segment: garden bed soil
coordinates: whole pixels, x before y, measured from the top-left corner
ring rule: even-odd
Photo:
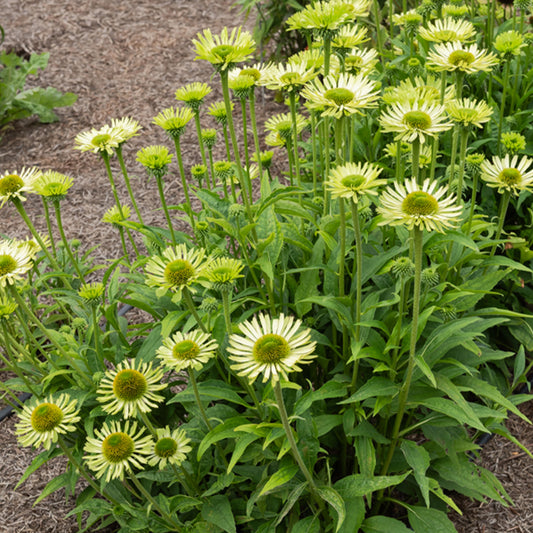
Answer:
[[[125,147],[125,156],[140,208],[147,224],[163,224],[155,182],[147,180],[143,170],[134,160],[136,151],[148,144],[169,144],[163,132],[151,123],[153,117],[163,109],[175,105],[174,92],[181,86],[196,81],[209,82],[214,72],[208,63],[195,61],[191,41],[203,28],[211,28],[214,32],[243,23],[243,18],[228,0],[218,2],[178,0],[93,0],[79,3],[66,0],[2,0],[2,23],[7,35],[2,48],[22,54],[50,52],[49,67],[30,82],[36,86],[51,86],[78,94],[78,101],[71,107],[59,109],[60,122],[42,126],[34,118],[18,122],[4,134],[0,146],[0,173],[35,166],[58,171],[73,177],[76,182],[61,207],[68,239],[79,238],[85,247],[102,244],[94,253],[97,261],[118,257],[121,253],[119,240],[112,226],[97,222],[114,203],[102,162],[96,155],[73,150],[74,138],[80,132],[109,123],[112,118],[133,117],[143,125],[142,135],[131,140]],[[64,520],[63,516],[72,508],[73,499],[65,503],[63,491],[59,491],[37,505],[31,506],[48,481],[63,471],[66,462],[57,458],[33,475],[19,489],[13,490],[18,480],[35,455],[35,451],[19,448],[14,435],[14,418],[0,422],[1,461],[0,466],[0,533],[68,533],[79,531],[74,518]],[[476,503],[457,497],[464,516],[450,513],[459,533],[531,533],[533,529],[533,460],[514,445],[497,436],[485,446],[481,455],[482,464],[496,473],[513,499],[514,506],[507,508],[495,503]],[[27,237],[27,232],[12,206],[5,206],[2,211],[0,232],[12,237]],[[200,162],[193,127],[182,138],[185,168]],[[533,449],[533,428],[512,416],[508,426],[523,443]],[[25,205],[39,229],[44,230],[45,226],[39,198],[30,195]],[[260,124],[273,113],[286,111],[268,99],[259,99],[258,118]],[[166,193],[173,204],[185,201],[176,175],[166,182]],[[215,78],[208,102],[222,99],[220,89]],[[125,186],[118,184],[120,198],[127,199]],[[533,417],[532,402],[523,407],[528,416]],[[219,147],[214,159],[225,159]],[[212,127],[206,117],[202,117],[204,127]],[[187,230],[184,222],[179,229]]]

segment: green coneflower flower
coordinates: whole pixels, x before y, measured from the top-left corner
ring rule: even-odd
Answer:
[[[271,131],[265,138],[265,143],[267,146],[276,147],[282,147],[286,146],[286,140],[281,136],[279,132],[277,132]]]
[[[364,195],[377,195],[376,188],[387,183],[386,179],[377,179],[382,170],[375,165],[366,162],[364,163],[348,163],[342,166],[338,166],[330,172],[329,178],[326,184],[331,193],[332,198],[342,198],[351,199],[354,203],[358,203],[359,198]]]
[[[241,27],[233,28],[230,34],[228,28],[224,27],[220,35],[213,35],[210,29],[206,29],[201,33],[197,33],[197,39],[192,40],[197,55],[194,60],[201,59],[209,61],[217,71],[221,71],[230,69],[236,64],[247,60],[255,50],[255,42],[249,32],[243,31]]]
[[[481,165],[485,159],[484,154],[480,153],[472,153],[467,155],[466,156],[465,161],[467,170],[471,173],[479,173],[481,169]]]
[[[274,152],[270,150],[266,151],[262,151],[258,154],[254,153],[251,158],[254,162],[258,163],[260,161],[263,168],[267,170],[269,169],[272,163],[272,159],[274,154]]]
[[[301,94],[307,101],[308,106],[312,109],[320,109],[322,116],[331,116],[338,118],[351,115],[355,113],[359,113],[361,109],[375,106],[379,96],[375,82],[361,74],[356,76],[349,74],[342,74],[339,76],[329,75],[322,82],[318,78],[304,87]]]
[[[317,48],[310,48],[291,55],[287,60],[288,64],[298,65],[302,65],[304,70],[311,70],[316,72],[320,72],[324,63],[324,56],[321,49]],[[339,65],[339,61],[334,55],[331,59],[338,68]]]
[[[513,30],[501,33],[494,39],[494,48],[502,55],[508,58],[522,54],[522,50],[526,45],[522,34],[516,31]]]
[[[112,225],[117,228],[122,228],[121,223],[128,219],[131,213],[131,209],[126,205],[122,205],[120,208],[116,205],[106,211],[102,218],[102,222],[113,224]]]
[[[461,5],[445,4],[442,8],[442,13],[443,17],[450,17],[454,19],[462,19],[468,15],[469,9],[466,5]]]
[[[76,431],[75,423],[79,421],[77,406],[77,401],[66,394],[61,394],[56,400],[51,395],[42,401],[35,399],[24,405],[19,415],[19,421],[15,426],[15,433],[18,437],[19,443],[23,446],[33,446],[38,447],[42,445],[45,449],[49,449],[57,442],[60,435]]]
[[[411,142],[418,138],[423,144],[428,136],[434,137],[439,133],[450,129],[453,125],[449,122],[445,122],[446,118],[445,107],[434,103],[416,102],[412,103],[406,102],[394,103],[388,110],[383,112],[379,119],[382,126],[383,132],[389,132],[396,133],[395,140],[399,140]]]
[[[126,472],[131,472],[134,468],[143,469],[148,457],[152,452],[153,442],[151,436],[142,436],[145,430],[144,428],[137,430],[137,423],[133,422],[130,427],[130,421],[126,421],[124,425],[116,420],[109,423],[104,422],[101,430],[95,429],[96,437],[88,437],[84,449],[86,453],[85,460],[88,467],[95,472],[97,478],[105,477],[105,482],[109,483],[112,479],[123,479]]]
[[[40,195],[48,201],[53,202],[59,202],[64,198],[73,184],[73,179],[61,173],[49,170],[43,173],[34,181],[34,188],[35,192]]]
[[[207,128],[201,130],[201,137],[202,141],[207,148],[211,149],[215,146],[216,142],[217,133],[215,129]]]
[[[227,123],[227,114],[225,104],[222,100],[221,102],[216,102],[211,104],[209,108],[207,113],[215,118],[215,119],[220,125],[225,126]],[[231,109],[233,110],[234,106],[231,102]]]
[[[517,154],[512,157],[508,154],[502,158],[498,157],[493,157],[492,162],[485,160],[481,165],[481,178],[486,182],[489,187],[497,188],[499,193],[503,193],[507,191],[517,196],[524,190],[533,191],[533,169],[528,170],[533,163],[533,159],[524,156],[519,160]]]
[[[295,91],[297,92],[308,82],[318,75],[314,68],[308,68],[304,63],[287,63],[281,64],[273,65],[265,75],[264,80],[261,81],[261,84],[272,90],[281,90],[287,92]]]
[[[138,363],[134,360],[124,360],[113,370],[108,370],[103,378],[97,391],[97,398],[105,412],[113,415],[119,413],[126,419],[136,416],[138,412],[145,413],[149,412],[157,406],[164,398],[156,392],[162,390],[168,386],[161,382],[164,372],[162,368],[153,369],[153,363]]]
[[[243,335],[232,334],[229,339],[228,353],[232,354],[229,358],[236,363],[230,366],[240,376],[247,377],[251,384],[259,375],[263,373],[263,383],[270,379],[273,384],[282,378],[288,381],[288,373],[301,370],[298,365],[309,362],[317,356],[314,354],[316,342],[311,340],[311,331],[307,328],[300,330],[302,322],[291,317],[287,317],[281,314],[279,318],[272,318],[264,314],[260,314],[249,321],[244,321],[238,325]]]
[[[391,272],[396,276],[400,278],[408,278],[413,276],[415,270],[413,261],[407,257],[400,257],[392,262],[391,268]]]
[[[189,107],[181,108],[175,108],[171,107],[164,110],[153,119],[153,123],[161,127],[172,140],[177,139],[182,135],[188,122],[194,118],[194,115],[192,111]]]
[[[34,250],[27,245],[22,245],[8,241],[0,241],[0,287],[4,288],[8,285],[13,284],[22,279],[22,276],[28,272],[33,266],[32,262],[34,257]]]
[[[526,146],[526,140],[524,136],[516,132],[503,132],[501,138],[501,142],[504,148],[509,155],[514,155],[521,151],[525,150]]]
[[[378,212],[383,216],[378,225],[404,225],[410,230],[416,226],[427,231],[433,231],[444,232],[445,228],[453,227],[460,216],[463,207],[456,205],[456,199],[454,195],[446,196],[448,189],[446,185],[438,188],[438,183],[425,180],[422,186],[418,186],[415,179],[405,181],[405,186],[397,183],[384,191],[381,197]]]
[[[419,168],[429,167],[431,163],[433,155],[432,154],[432,147],[425,144],[421,147],[419,155]],[[409,150],[407,157],[409,162],[412,163],[412,150]],[[437,160],[440,156],[439,153],[435,155]]]
[[[441,94],[441,81],[430,75],[428,75],[425,80],[423,78],[416,76],[413,81],[410,79],[402,80],[396,85],[385,89],[383,96],[383,102],[387,104],[402,103],[408,103],[414,106],[416,102],[436,103],[440,103]],[[454,85],[450,85],[445,88],[444,103],[455,97],[455,89]]]
[[[369,40],[367,36],[368,31],[366,27],[360,27],[356,25],[347,25],[342,27],[332,40],[332,47],[343,54],[347,53],[361,44]]]
[[[119,119],[111,119],[111,127],[114,131],[116,136],[120,139],[119,143],[121,144],[125,142],[131,138],[138,135],[138,133],[142,128],[138,121],[128,117],[124,117]]]
[[[427,23],[427,27],[419,27],[419,34],[424,40],[434,42],[450,42],[454,41],[465,42],[469,40],[475,36],[475,29],[473,25],[470,21],[462,20],[456,20],[452,18],[436,19],[434,22],[430,21]]]
[[[190,171],[193,178],[194,178],[200,185],[202,181],[206,179],[207,175],[207,168],[206,166],[202,164],[198,164],[191,167]]]
[[[434,46],[433,50],[428,53],[428,65],[437,71],[461,71],[470,74],[481,71],[490,71],[494,65],[498,64],[498,59],[495,55],[484,50],[479,50],[476,44],[467,45],[457,41],[448,43],[439,43]]]
[[[487,105],[485,101],[477,101],[466,98],[461,100],[452,100],[446,104],[446,111],[453,122],[459,124],[464,127],[473,126],[482,127],[484,123],[489,121],[493,113],[493,109]]]
[[[43,249],[37,240],[33,237],[26,237],[26,239],[12,239],[7,241],[19,248],[23,248],[26,247],[32,255],[33,259],[37,253]],[[51,247],[51,241],[49,235],[38,234],[45,249]],[[75,241],[71,241],[71,244]]]
[[[398,151],[398,143],[396,142],[386,144],[384,151],[386,154],[393,159],[395,159],[397,155]],[[411,147],[409,143],[402,141],[400,144],[400,157],[404,157],[411,153]]]
[[[91,130],[79,133],[75,138],[75,148],[83,152],[88,151],[95,153],[105,153],[108,155],[112,155],[117,147],[123,142],[123,138],[118,130],[108,125],[105,125],[99,129],[92,128]]]
[[[218,344],[210,335],[198,329],[185,333],[177,332],[173,335],[163,340],[163,345],[157,349],[156,353],[166,367],[177,372],[186,369],[200,370],[211,358],[215,356]]]
[[[169,464],[180,466],[186,458],[187,454],[193,449],[189,444],[190,440],[187,436],[185,430],[178,428],[172,431],[167,425],[165,429],[159,428],[156,431],[156,440],[153,445],[153,450],[147,461],[150,466],[156,466],[161,470]]]
[[[180,296],[184,286],[192,290],[191,284],[196,281],[203,272],[210,261],[205,255],[205,250],[201,248],[188,250],[186,244],[179,244],[174,247],[169,247],[164,250],[162,257],[156,256],[150,258],[146,265],[146,285],[153,287],[158,287],[155,294],[159,297],[165,294],[170,289]]]
[[[417,30],[418,30],[423,21],[423,17],[416,10],[412,9],[408,11],[403,13],[393,15],[393,23],[398,26],[404,26],[406,31],[412,34]]]
[[[229,183],[231,179],[235,183],[239,183],[238,179],[235,175],[235,169],[233,163],[228,161],[218,161],[214,163],[213,167],[215,178],[223,184]]]
[[[233,92],[236,97],[241,100],[248,98],[250,96],[251,92],[256,85],[256,78],[250,75],[234,75],[230,72],[228,84],[229,87]]]
[[[18,304],[8,296],[0,293],[0,320],[9,320],[17,308]]]
[[[222,292],[228,292],[232,290],[236,280],[243,277],[241,273],[244,267],[243,263],[237,259],[221,257],[214,259],[206,270],[205,275],[206,279],[210,282],[215,290]]]
[[[41,171],[35,167],[27,168],[24,167],[20,172],[6,172],[0,176],[0,209],[8,201],[16,198],[22,201],[26,201],[25,193],[31,193],[35,192],[34,183],[41,175]]]
[[[197,112],[206,96],[212,92],[211,87],[205,83],[198,82],[194,82],[178,89],[175,94],[176,100],[184,102],[193,112]]]
[[[102,282],[93,282],[88,284],[82,285],[78,291],[78,295],[83,299],[85,303],[91,307],[97,307],[102,304],[105,288]]]
[[[171,162],[173,156],[169,152],[167,147],[160,145],[151,145],[139,150],[136,155],[137,155],[136,160],[143,165],[149,175],[158,178],[163,177],[168,171],[168,166]]]
[[[378,51],[374,49],[356,50],[354,49],[344,58],[345,71],[353,75],[359,75],[357,74],[367,75],[374,70],[375,65],[378,63]],[[339,70],[332,61],[331,70],[332,73],[337,73]]]
[[[440,278],[439,273],[435,267],[429,267],[422,270],[421,275],[421,283],[426,286],[427,289],[434,287],[439,284]]]
[[[282,138],[286,140],[292,138],[292,129],[293,125],[290,113],[282,113],[273,116],[265,122],[265,130],[267,131],[279,133]],[[304,116],[298,113],[296,115],[296,123],[297,133],[299,134],[307,127],[308,123]]]
[[[300,30],[313,31],[317,36],[332,35],[339,31],[342,26],[354,20],[355,14],[353,8],[346,4],[348,3],[319,1],[312,4],[308,4],[303,10],[297,12],[287,19],[287,31],[296,30]]]

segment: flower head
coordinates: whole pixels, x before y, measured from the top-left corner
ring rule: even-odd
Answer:
[[[193,177],[198,183],[200,186],[202,182],[208,175],[208,170],[206,166],[202,164],[197,164],[199,165],[193,165],[190,170]]]
[[[303,63],[294,63],[290,62],[285,64],[278,64],[271,67],[261,82],[261,84],[272,90],[282,90],[288,92],[294,91],[297,92],[308,82],[317,76],[317,72],[313,67],[309,67]]]
[[[233,287],[236,280],[243,277],[241,273],[244,267],[243,263],[237,259],[224,257],[220,257],[213,260],[210,264],[205,273],[205,277],[212,285],[215,289],[221,292],[230,291]]]
[[[220,102],[215,102],[211,104],[208,110],[208,114],[214,117],[218,124],[225,126],[227,123],[227,116],[226,107],[224,101],[218,101]],[[230,103],[232,111],[234,106],[232,102]]]
[[[438,19],[433,22],[428,22],[426,27],[419,28],[419,35],[427,41],[438,42],[454,42],[452,41],[464,42],[469,40],[475,36],[475,30],[473,25],[470,21],[462,20],[456,20],[452,18],[446,18],[442,19]]]
[[[121,223],[128,219],[131,213],[131,209],[127,205],[123,205],[119,206],[116,205],[106,211],[102,218],[103,222],[112,224],[116,228],[122,228]]]
[[[124,140],[121,133],[118,129],[108,125],[105,125],[99,129],[92,128],[91,130],[79,133],[75,138],[75,148],[83,152],[88,151],[95,153],[99,153],[103,155],[112,155],[114,151]]]
[[[188,250],[186,244],[179,244],[176,246],[172,246],[165,249],[162,257],[156,256],[150,258],[146,266],[146,284],[152,287],[158,287],[156,294],[159,298],[169,290],[174,291],[179,297],[183,288],[188,287],[202,275],[205,268],[209,263],[209,259],[205,259],[205,250],[201,248],[193,249]]]
[[[166,367],[178,371],[189,368],[199,370],[214,356],[218,346],[217,342],[207,334],[198,329],[187,333],[177,332],[174,335],[163,340],[163,345],[157,349],[157,355]]]
[[[35,167],[27,168],[23,168],[20,173],[14,172],[6,172],[0,176],[0,209],[8,201],[16,198],[22,201],[25,201],[25,193],[31,193],[35,192],[34,183],[41,174],[41,171]]]
[[[467,45],[457,41],[446,43],[439,43],[434,46],[433,50],[428,53],[428,65],[437,71],[461,71],[470,74],[481,71],[489,72],[498,62],[498,58],[492,53],[478,49],[476,44]]]
[[[392,105],[388,110],[383,112],[380,118],[381,125],[384,132],[389,132],[396,133],[395,140],[399,140],[410,142],[418,138],[423,144],[428,136],[434,137],[439,133],[447,130],[451,128],[452,124],[445,121],[446,117],[444,107],[439,104],[432,103],[418,102],[411,103],[407,102],[400,102]]]
[[[138,133],[142,128],[137,120],[135,120],[129,117],[125,117],[118,119],[111,119],[111,128],[115,131],[115,135],[120,139],[119,143],[121,144],[125,142],[131,138],[138,135]]]
[[[100,430],[95,430],[96,437],[88,437],[84,449],[86,453],[85,460],[88,467],[95,472],[97,478],[105,477],[105,482],[109,483],[112,479],[123,479],[126,472],[132,471],[133,467],[142,469],[152,451],[153,442],[150,436],[143,436],[144,428],[137,431],[137,423],[133,422],[130,427],[130,420],[123,424],[112,420],[109,424],[105,422]]]
[[[302,322],[291,317],[287,317],[281,314],[279,318],[272,318],[264,314],[260,314],[249,321],[245,321],[238,325],[243,335],[234,334],[230,336],[228,352],[232,354],[229,358],[236,363],[230,366],[241,376],[247,377],[251,383],[262,373],[264,382],[270,379],[275,384],[281,377],[288,381],[288,373],[301,370],[298,365],[309,362],[317,356],[314,354],[316,342],[311,340],[311,331],[307,328],[300,330]]]
[[[366,27],[360,27],[356,25],[346,25],[341,28],[337,35],[333,38],[332,43],[333,49],[340,53],[345,54],[361,44],[369,40],[366,35],[368,31]]]
[[[316,79],[302,90],[302,96],[307,100],[309,108],[316,109],[320,109],[322,116],[331,116],[338,118],[360,112],[361,108],[366,108],[374,106],[378,98],[378,92],[374,81],[361,74],[356,76],[349,74],[341,74],[340,76],[330,75],[326,77],[323,81]]]
[[[19,422],[17,423],[15,432],[18,436],[18,440],[22,446],[33,446],[38,447],[42,444],[45,449],[50,449],[52,445],[56,443],[60,435],[75,431],[76,428],[74,424],[80,420],[77,407],[77,401],[66,394],[62,394],[56,399],[50,396],[41,401],[35,399],[24,406],[19,416]]]
[[[255,50],[255,43],[251,35],[248,31],[242,31],[241,27],[232,29],[231,33],[228,33],[228,28],[224,27],[220,35],[213,35],[210,29],[205,29],[202,33],[198,33],[197,36],[193,41],[197,55],[194,59],[201,59],[206,60],[212,64],[215,69],[219,72],[230,69],[237,63],[247,60]]]
[[[235,169],[233,163],[229,161],[216,161],[213,166],[215,178],[223,184],[231,183],[231,179],[234,183],[238,183],[238,179],[235,175]]]
[[[211,128],[205,128],[201,130],[201,138],[203,143],[206,147],[208,150],[213,148],[215,146],[217,133],[215,129]]]
[[[302,10],[295,13],[286,20],[287,31],[296,30],[312,31],[319,37],[326,35],[332,36],[338,32],[342,26],[350,22],[354,19],[354,15],[353,11],[347,4],[339,2],[334,2],[318,1],[312,4],[309,4]]]
[[[178,89],[175,94],[176,100],[184,102],[192,111],[196,113],[203,102],[205,97],[212,92],[211,87],[205,83],[198,82],[194,82]]]
[[[78,291],[78,295],[82,298],[85,303],[91,307],[97,307],[101,305],[105,291],[105,287],[103,283],[99,282],[93,282],[91,283],[82,285]]]
[[[21,279],[23,275],[33,267],[32,261],[34,256],[34,252],[28,244],[20,245],[15,242],[5,241],[0,241],[0,287],[4,288],[8,285],[12,284]]]
[[[273,116],[265,122],[265,130],[278,133],[284,139],[291,139],[293,124],[291,116],[289,113],[282,113]],[[304,130],[308,123],[304,116],[298,113],[296,115],[296,125],[297,133],[299,134]]]
[[[168,166],[171,162],[172,158],[172,154],[170,154],[168,148],[162,145],[150,145],[138,151],[136,160],[141,163],[146,170],[148,174],[157,178],[163,177],[168,172]]]
[[[53,202],[59,202],[64,198],[73,184],[73,179],[61,173],[49,170],[43,173],[34,181],[34,188],[35,192],[47,200]]]
[[[459,124],[464,127],[473,126],[482,127],[484,123],[489,121],[493,113],[493,109],[487,105],[485,101],[477,101],[466,98],[459,100],[453,100],[447,103],[446,110],[449,116],[454,123]]]
[[[445,186],[438,187],[437,181],[432,182],[428,179],[424,181],[423,185],[419,186],[414,178],[406,181],[404,186],[400,184],[395,184],[384,191],[381,197],[381,205],[377,211],[383,216],[380,225],[404,225],[410,230],[416,227],[430,231],[444,232],[445,228],[453,227],[462,212],[462,207],[456,205],[456,198],[452,195],[445,196],[449,189]]]
[[[378,58],[378,51],[372,48],[362,50],[352,49],[348,55],[344,59],[344,64],[346,72],[355,75],[362,74],[367,75],[372,71],[379,60]],[[336,73],[337,69],[332,68],[331,71]]]
[[[358,203],[359,198],[364,195],[377,195],[376,188],[381,185],[386,184],[386,180],[377,178],[382,170],[375,165],[366,162],[364,163],[349,163],[337,167],[331,171],[327,185],[331,192],[332,198],[344,198],[351,199],[354,203]]]
[[[524,136],[516,132],[504,132],[501,136],[501,142],[506,152],[510,154],[510,155],[514,155],[521,151],[525,150],[526,146],[526,140]]]
[[[461,20],[467,15],[469,10],[468,6],[464,5],[458,5],[449,3],[451,4],[446,4],[442,6],[442,15],[446,18],[452,18],[457,20]]]
[[[383,95],[383,102],[387,104],[402,103],[408,103],[413,106],[418,102],[433,103],[435,104],[440,103],[441,95],[441,81],[429,74],[425,80],[417,76],[412,80],[409,78],[401,81],[396,85],[387,87]],[[445,88],[444,101],[445,102],[451,99],[455,96],[455,90],[454,85],[450,85]]]
[[[153,369],[153,363],[138,363],[134,360],[124,360],[113,370],[108,370],[101,382],[97,392],[98,401],[103,404],[102,408],[109,414],[121,413],[125,419],[136,416],[138,412],[144,413],[149,412],[159,404],[164,398],[156,392],[165,388],[166,384],[160,382],[164,372],[162,368]]]
[[[533,159],[523,156],[520,160],[518,155],[511,156],[508,154],[502,158],[498,157],[494,157],[490,163],[487,159],[481,163],[481,178],[491,187],[497,188],[499,193],[508,192],[518,196],[524,190],[533,191],[533,169],[530,169],[533,163]]]
[[[172,464],[178,467],[186,458],[186,454],[193,450],[189,444],[190,440],[187,435],[184,429],[177,428],[172,431],[167,425],[165,429],[159,427],[156,431],[156,440],[153,444],[153,449],[152,453],[148,458],[148,464],[151,466],[157,466],[161,470],[165,468],[167,464]]]
[[[9,320],[19,305],[12,299],[6,295],[0,293],[0,320]]]
[[[188,122],[195,116],[189,107],[181,108],[175,108],[171,107],[166,109],[161,112],[153,119],[153,123],[161,127],[171,139],[176,140],[182,135]]]
[[[494,48],[502,55],[508,58],[522,54],[522,50],[526,45],[522,34],[514,30],[501,33],[494,39]]]

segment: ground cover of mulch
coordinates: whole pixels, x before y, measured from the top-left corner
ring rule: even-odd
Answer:
[[[92,0],[88,2],[74,2],[67,0],[2,0],[2,16],[0,23],[7,33],[3,48],[22,54],[50,52],[50,66],[31,83],[76,93],[79,99],[74,106],[58,110],[61,122],[43,126],[31,118],[16,124],[14,129],[4,133],[0,146],[0,173],[32,166],[59,171],[73,177],[76,182],[61,207],[68,239],[79,238],[85,246],[101,243],[94,255],[97,262],[121,256],[119,239],[112,226],[97,222],[114,203],[102,162],[97,156],[73,150],[75,134],[108,123],[111,118],[133,117],[143,125],[142,135],[131,140],[123,150],[137,199],[146,224],[164,224],[155,183],[147,180],[143,170],[134,160],[136,151],[149,144],[169,144],[162,131],[151,123],[153,117],[164,108],[176,105],[174,94],[177,88],[193,81],[210,82],[212,67],[204,62],[195,62],[191,41],[204,27],[218,32],[225,26],[232,27],[244,21],[228,0],[213,2],[202,0]],[[33,503],[49,480],[63,471],[65,462],[58,458],[33,475],[14,492],[14,487],[36,452],[18,447],[14,433],[14,418],[0,421],[0,533],[71,533],[79,530],[73,517],[64,521],[63,517],[72,507],[72,500],[65,504],[63,491],[59,491],[32,508]],[[514,506],[506,508],[494,503],[481,504],[457,497],[464,516],[451,515],[460,533],[533,533],[533,460],[512,444],[497,436],[483,448],[481,463],[497,474],[514,501]],[[0,231],[12,237],[27,237],[27,231],[11,206],[1,210]],[[200,162],[194,128],[190,127],[182,139],[185,169]],[[523,443],[533,449],[533,429],[512,416],[509,427]],[[166,193],[171,204],[184,202],[179,179],[175,173],[166,182]],[[30,196],[25,205],[40,231],[45,229],[39,198]],[[274,112],[286,112],[267,97],[266,102],[259,98],[258,117],[260,123]],[[219,85],[214,78],[207,103],[222,99]],[[121,179],[117,179],[120,198],[127,202],[127,193]],[[523,409],[532,419],[533,405],[529,401]],[[214,127],[205,114],[201,117],[203,127]],[[215,159],[225,159],[221,145],[215,152]],[[178,223],[177,228],[186,231],[187,225]]]

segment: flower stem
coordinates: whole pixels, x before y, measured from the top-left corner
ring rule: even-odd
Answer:
[[[466,231],[468,235],[470,232],[472,223],[475,209],[476,201],[477,191],[479,176],[479,172],[475,171],[473,176],[472,193],[471,202],[468,221]]]
[[[177,244],[173,226],[169,211],[165,201],[163,180],[161,176],[156,176],[156,181],[161,202],[167,223],[170,231],[172,243],[175,247]]]
[[[263,171],[261,159],[260,154],[260,148],[258,132],[257,127],[257,123],[255,107],[256,98],[254,89],[252,88],[249,99],[250,119],[251,120],[255,151],[257,155],[257,161],[261,183],[263,179]]]
[[[505,191],[502,196],[500,206],[499,220],[495,237],[495,241],[498,241],[500,239],[508,207],[510,199],[510,191]],[[491,258],[494,255],[498,245],[495,243],[492,248],[490,254]]]
[[[197,323],[200,328],[204,333],[208,333],[208,332],[196,309],[190,292],[188,288],[184,287],[182,291],[182,295],[189,310],[194,317]]]
[[[294,154],[294,160],[296,175],[296,180],[299,187],[301,186],[300,163],[298,148],[298,137],[297,124],[296,101],[296,95],[294,91],[291,91],[289,94],[290,112],[291,114],[293,146]],[[302,200],[300,195],[300,205]]]
[[[460,138],[459,161],[459,172],[457,186],[457,197],[458,205],[463,205],[462,193],[464,176],[466,153],[469,130],[468,125],[461,128]]]
[[[188,371],[190,382],[192,386],[197,405],[200,411],[201,416],[205,424],[210,432],[213,428],[209,420],[202,404],[195,376],[194,375],[194,370],[191,368],[189,368]]]
[[[50,214],[47,200],[43,197],[41,197],[44,210],[47,227],[48,235],[49,236],[54,257],[57,258],[57,252],[56,248],[55,241],[52,230],[50,218]]]
[[[54,201],[54,207],[56,219],[60,234],[64,247],[77,274],[82,283],[85,284],[84,276],[78,264],[78,262],[74,256],[70,248],[68,241],[64,232],[62,221],[59,201]]]
[[[141,224],[144,224],[141,214],[136,202],[131,186],[125,163],[123,158],[122,149],[122,145],[119,145],[115,150],[124,179],[128,192],[130,198],[135,211],[137,215],[138,219]]]
[[[193,215],[192,207],[188,190],[188,187],[185,175],[180,143],[179,137],[174,138],[175,149],[178,161],[180,175],[187,206],[187,211],[190,218],[192,230],[195,231],[195,223]],[[166,205],[163,199],[162,200],[163,204],[166,210]],[[206,161],[204,164],[207,167]],[[203,158],[205,158],[205,152]]]
[[[498,145],[498,155],[501,155],[501,137],[503,126],[503,120],[505,109],[505,102],[507,94],[507,90],[509,82],[510,64],[511,63],[509,59],[507,59],[505,64],[504,71],[503,79],[502,84],[503,82],[501,101],[499,117],[498,128],[497,147]]]
[[[359,343],[360,337],[360,325],[362,310],[362,272],[363,266],[362,243],[362,238],[360,226],[358,208],[357,203],[352,202],[352,217],[355,235],[356,251],[355,271],[356,287],[355,328],[355,341]],[[359,359],[354,361],[354,365],[352,373],[352,380],[351,385],[352,391],[355,391],[358,373]]]
[[[412,174],[418,185],[421,185],[420,181],[420,140],[418,137],[413,140],[411,148],[412,148]]]
[[[202,162],[205,167],[208,168],[207,161],[204,144],[202,140],[201,128],[199,108],[194,113],[194,117],[197,135],[201,154]],[[175,139],[179,141],[178,139]]]

